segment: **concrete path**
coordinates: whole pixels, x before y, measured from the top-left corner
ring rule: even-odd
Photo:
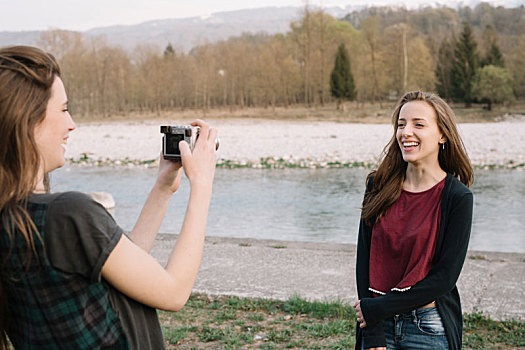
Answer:
[[[207,237],[201,266],[194,291],[216,295],[234,295],[246,297],[285,299],[295,294],[310,300],[339,300],[350,303],[357,300],[355,281],[355,260],[356,246],[352,244],[338,244]],[[464,312],[480,311],[496,320],[513,319],[525,321],[525,254],[502,253],[469,251],[458,285]],[[163,234],[158,237],[151,254],[162,264],[166,263],[177,235]]]

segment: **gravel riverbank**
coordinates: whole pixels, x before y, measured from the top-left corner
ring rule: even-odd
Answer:
[[[218,128],[220,136],[219,165],[233,166],[266,167],[292,166],[311,167],[368,166],[376,164],[382,151],[392,134],[392,126],[384,124],[362,124],[327,122],[282,121],[253,119],[220,119],[208,121],[214,126]],[[155,164],[161,149],[160,125],[189,123],[178,121],[159,120],[157,121],[146,121],[82,123],[71,134],[68,142],[66,156],[72,164],[89,165],[130,165]],[[525,169],[525,118],[510,120],[491,123],[482,123],[460,124],[459,129],[474,166],[482,168],[495,167]]]

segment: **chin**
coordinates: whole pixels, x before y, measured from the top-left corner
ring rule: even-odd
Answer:
[[[418,160],[414,158],[416,157],[414,157],[409,155],[403,155],[402,157],[404,161],[408,163],[412,163]]]
[[[55,165],[51,167],[47,172],[51,172],[59,168],[60,168],[65,165],[65,160],[61,160],[54,164]]]

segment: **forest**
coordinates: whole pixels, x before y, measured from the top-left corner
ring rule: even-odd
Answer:
[[[299,19],[290,23],[289,32],[282,34],[248,33],[226,40],[194,47],[188,52],[178,52],[170,44],[162,48],[152,46],[145,43],[137,46],[131,52],[107,43],[103,37],[85,39],[81,33],[58,30],[42,32],[38,45],[54,55],[62,66],[62,77],[67,88],[72,110],[75,114],[101,117],[136,112],[158,113],[171,110],[224,108],[237,109],[252,107],[324,106],[342,98],[331,89],[337,51],[343,48],[346,54],[341,59],[347,60],[345,74],[351,75],[352,91],[345,99],[360,102],[374,102],[395,101],[406,91],[418,89],[437,92],[447,100],[462,103],[467,107],[476,102],[486,103],[489,109],[495,104],[507,104],[525,99],[525,9],[497,7],[482,2],[474,8],[464,7],[456,9],[444,7],[410,10],[405,8],[375,7],[350,13],[339,19],[332,17],[319,8],[305,5]]]

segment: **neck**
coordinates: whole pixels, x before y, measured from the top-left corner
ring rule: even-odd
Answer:
[[[407,167],[405,179],[403,185],[403,189],[414,192],[418,192],[423,191],[432,187],[442,180],[446,177],[446,172],[441,169],[438,165],[430,168],[428,167],[420,167],[416,165],[409,163]]]
[[[42,169],[40,169],[38,175],[37,180],[34,187],[33,192],[34,193],[46,193],[46,191],[44,183],[44,179],[45,175]]]

